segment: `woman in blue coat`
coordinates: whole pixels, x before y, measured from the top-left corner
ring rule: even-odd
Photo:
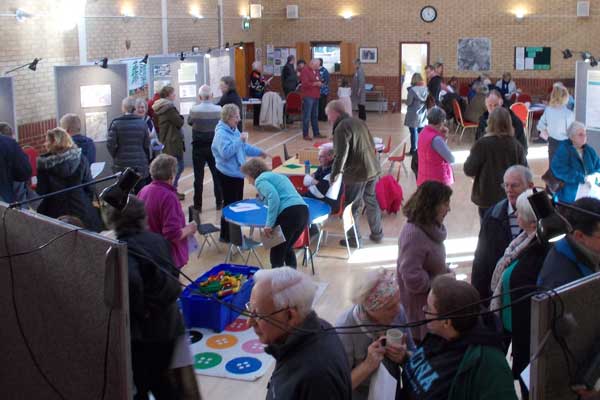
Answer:
[[[575,201],[579,185],[586,182],[586,176],[593,174],[600,171],[600,160],[592,147],[586,144],[587,138],[585,126],[579,122],[573,122],[569,127],[567,132],[568,136],[568,140],[563,141],[558,148],[551,162],[551,168],[555,177],[565,183],[556,193],[558,200],[569,203]]]

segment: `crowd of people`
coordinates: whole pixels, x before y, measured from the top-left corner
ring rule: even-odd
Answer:
[[[192,107],[186,122],[191,126],[194,181],[193,216],[202,214],[204,167],[209,166],[217,211],[243,198],[245,180],[253,185],[268,211],[263,232],[269,238],[280,227],[285,240],[270,249],[270,268],[258,271],[246,312],[254,332],[277,362],[267,390],[267,399],[368,399],[376,392],[383,398],[410,399],[516,399],[514,379],[521,384],[521,399],[529,395],[521,374],[528,364],[531,332],[529,302],[521,297],[535,292],[534,287],[554,288],[600,271],[600,220],[573,208],[563,212],[573,230],[553,245],[543,241],[536,229],[537,218],[527,198],[533,195],[533,175],[527,164],[527,142],[522,122],[506,105],[518,90],[509,73],[494,85],[486,75],[473,82],[466,114],[478,124],[476,137],[462,170],[474,180],[470,199],[479,209],[480,231],[473,261],[471,283],[456,280],[446,260],[446,217],[450,211],[455,159],[448,144],[448,115],[443,98],[457,92],[453,79],[444,84],[442,63],[427,67],[427,84],[419,73],[413,75],[408,92],[405,126],[410,130],[410,153],[416,163],[417,188],[401,209],[406,220],[399,237],[396,271],[377,269],[369,272],[353,292],[351,307],[340,313],[335,327],[317,316],[312,307],[317,287],[307,275],[297,271],[293,245],[310,224],[307,204],[287,177],[272,172],[264,160],[272,156],[249,142],[240,117],[242,102],[231,76],[220,79],[221,99],[215,105],[209,85],[199,87],[198,104]],[[177,189],[184,166],[185,141],[182,130],[186,121],[176,108],[174,87],[166,86],[149,102],[131,97],[123,98],[121,115],[110,123],[106,145],[115,173],[133,169],[140,178],[123,210],[107,205],[102,220],[92,184],[40,201],[38,213],[77,223],[92,231],[112,230],[117,239],[128,242],[132,366],[137,400],[152,392],[157,399],[177,398],[177,388],[164,379],[178,339],[185,331],[176,302],[180,289],[175,279],[189,261],[189,243],[198,229],[194,222],[187,223],[180,202],[186,196]],[[321,59],[306,63],[291,56],[281,74],[284,95],[300,89],[303,100],[302,133],[305,140],[321,137],[318,120],[327,120],[332,128],[333,147],[319,150],[319,170],[303,179],[309,196],[329,202],[334,211],[351,203],[356,228],[340,245],[360,248],[363,240],[359,222],[364,205],[372,243],[383,240],[382,215],[374,190],[382,171],[373,138],[366,123],[364,71],[358,59],[351,89],[346,80],[338,90],[339,98],[328,102],[330,76]],[[568,92],[562,84],[556,84],[537,128],[549,142],[549,179],[561,183],[554,196],[592,213],[600,213],[600,199],[576,198],[580,186],[596,184],[590,177],[600,170],[600,159],[587,142],[585,126],[575,120],[567,106]],[[75,113],[62,116],[60,126],[46,132],[45,153],[37,157],[37,195],[92,182],[90,164],[96,160],[96,145],[81,132],[81,121]],[[31,196],[28,181],[32,174],[31,163],[12,136],[11,126],[0,122],[0,198],[9,203]],[[259,64],[254,64],[250,83],[251,95],[261,99],[268,85]],[[346,203],[324,197],[331,185],[341,178]],[[221,216],[220,241],[231,242],[231,225]],[[506,360],[508,344],[512,343],[512,372]],[[352,115],[352,103],[358,107],[358,118]],[[395,385],[382,385],[382,380],[391,378]]]

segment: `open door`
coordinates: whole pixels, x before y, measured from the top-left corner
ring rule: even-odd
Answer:
[[[254,43],[244,43],[243,48],[236,46],[235,49],[235,73],[236,87],[239,95],[243,98],[248,98],[248,93],[249,80],[252,70],[252,64],[255,60],[255,48]]]
[[[400,64],[401,68],[400,72],[401,92],[401,99],[406,101],[407,95],[407,88],[411,86],[411,80],[414,73],[420,73],[425,80],[428,78],[425,75],[425,68],[429,63],[429,42],[400,42]]]

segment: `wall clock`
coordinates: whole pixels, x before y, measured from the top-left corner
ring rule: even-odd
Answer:
[[[429,5],[422,8],[420,12],[420,16],[423,21],[427,23],[430,23],[434,21],[437,17],[437,11],[435,7]]]

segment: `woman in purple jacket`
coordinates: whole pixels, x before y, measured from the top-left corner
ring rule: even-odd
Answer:
[[[138,198],[145,202],[149,230],[163,236],[170,244],[171,253],[176,267],[180,269],[187,264],[189,256],[188,251],[188,237],[193,236],[197,229],[196,224],[193,222],[186,225],[185,218],[177,195],[177,191],[173,184],[177,170],[177,158],[162,153],[154,159],[150,165],[150,174],[152,178],[152,183],[144,187],[138,194]]]
[[[426,319],[423,308],[427,303],[427,296],[431,287],[431,283],[436,276],[450,272],[446,264],[445,248],[443,243],[447,235],[446,229],[443,223],[446,216],[450,209],[450,198],[452,194],[452,190],[444,184],[436,181],[425,181],[417,190],[403,207],[403,213],[408,219],[400,234],[399,241],[399,254],[397,262],[397,278],[400,289],[400,300],[406,312],[408,323]],[[428,331],[425,324],[411,329],[414,341],[419,343]]]

